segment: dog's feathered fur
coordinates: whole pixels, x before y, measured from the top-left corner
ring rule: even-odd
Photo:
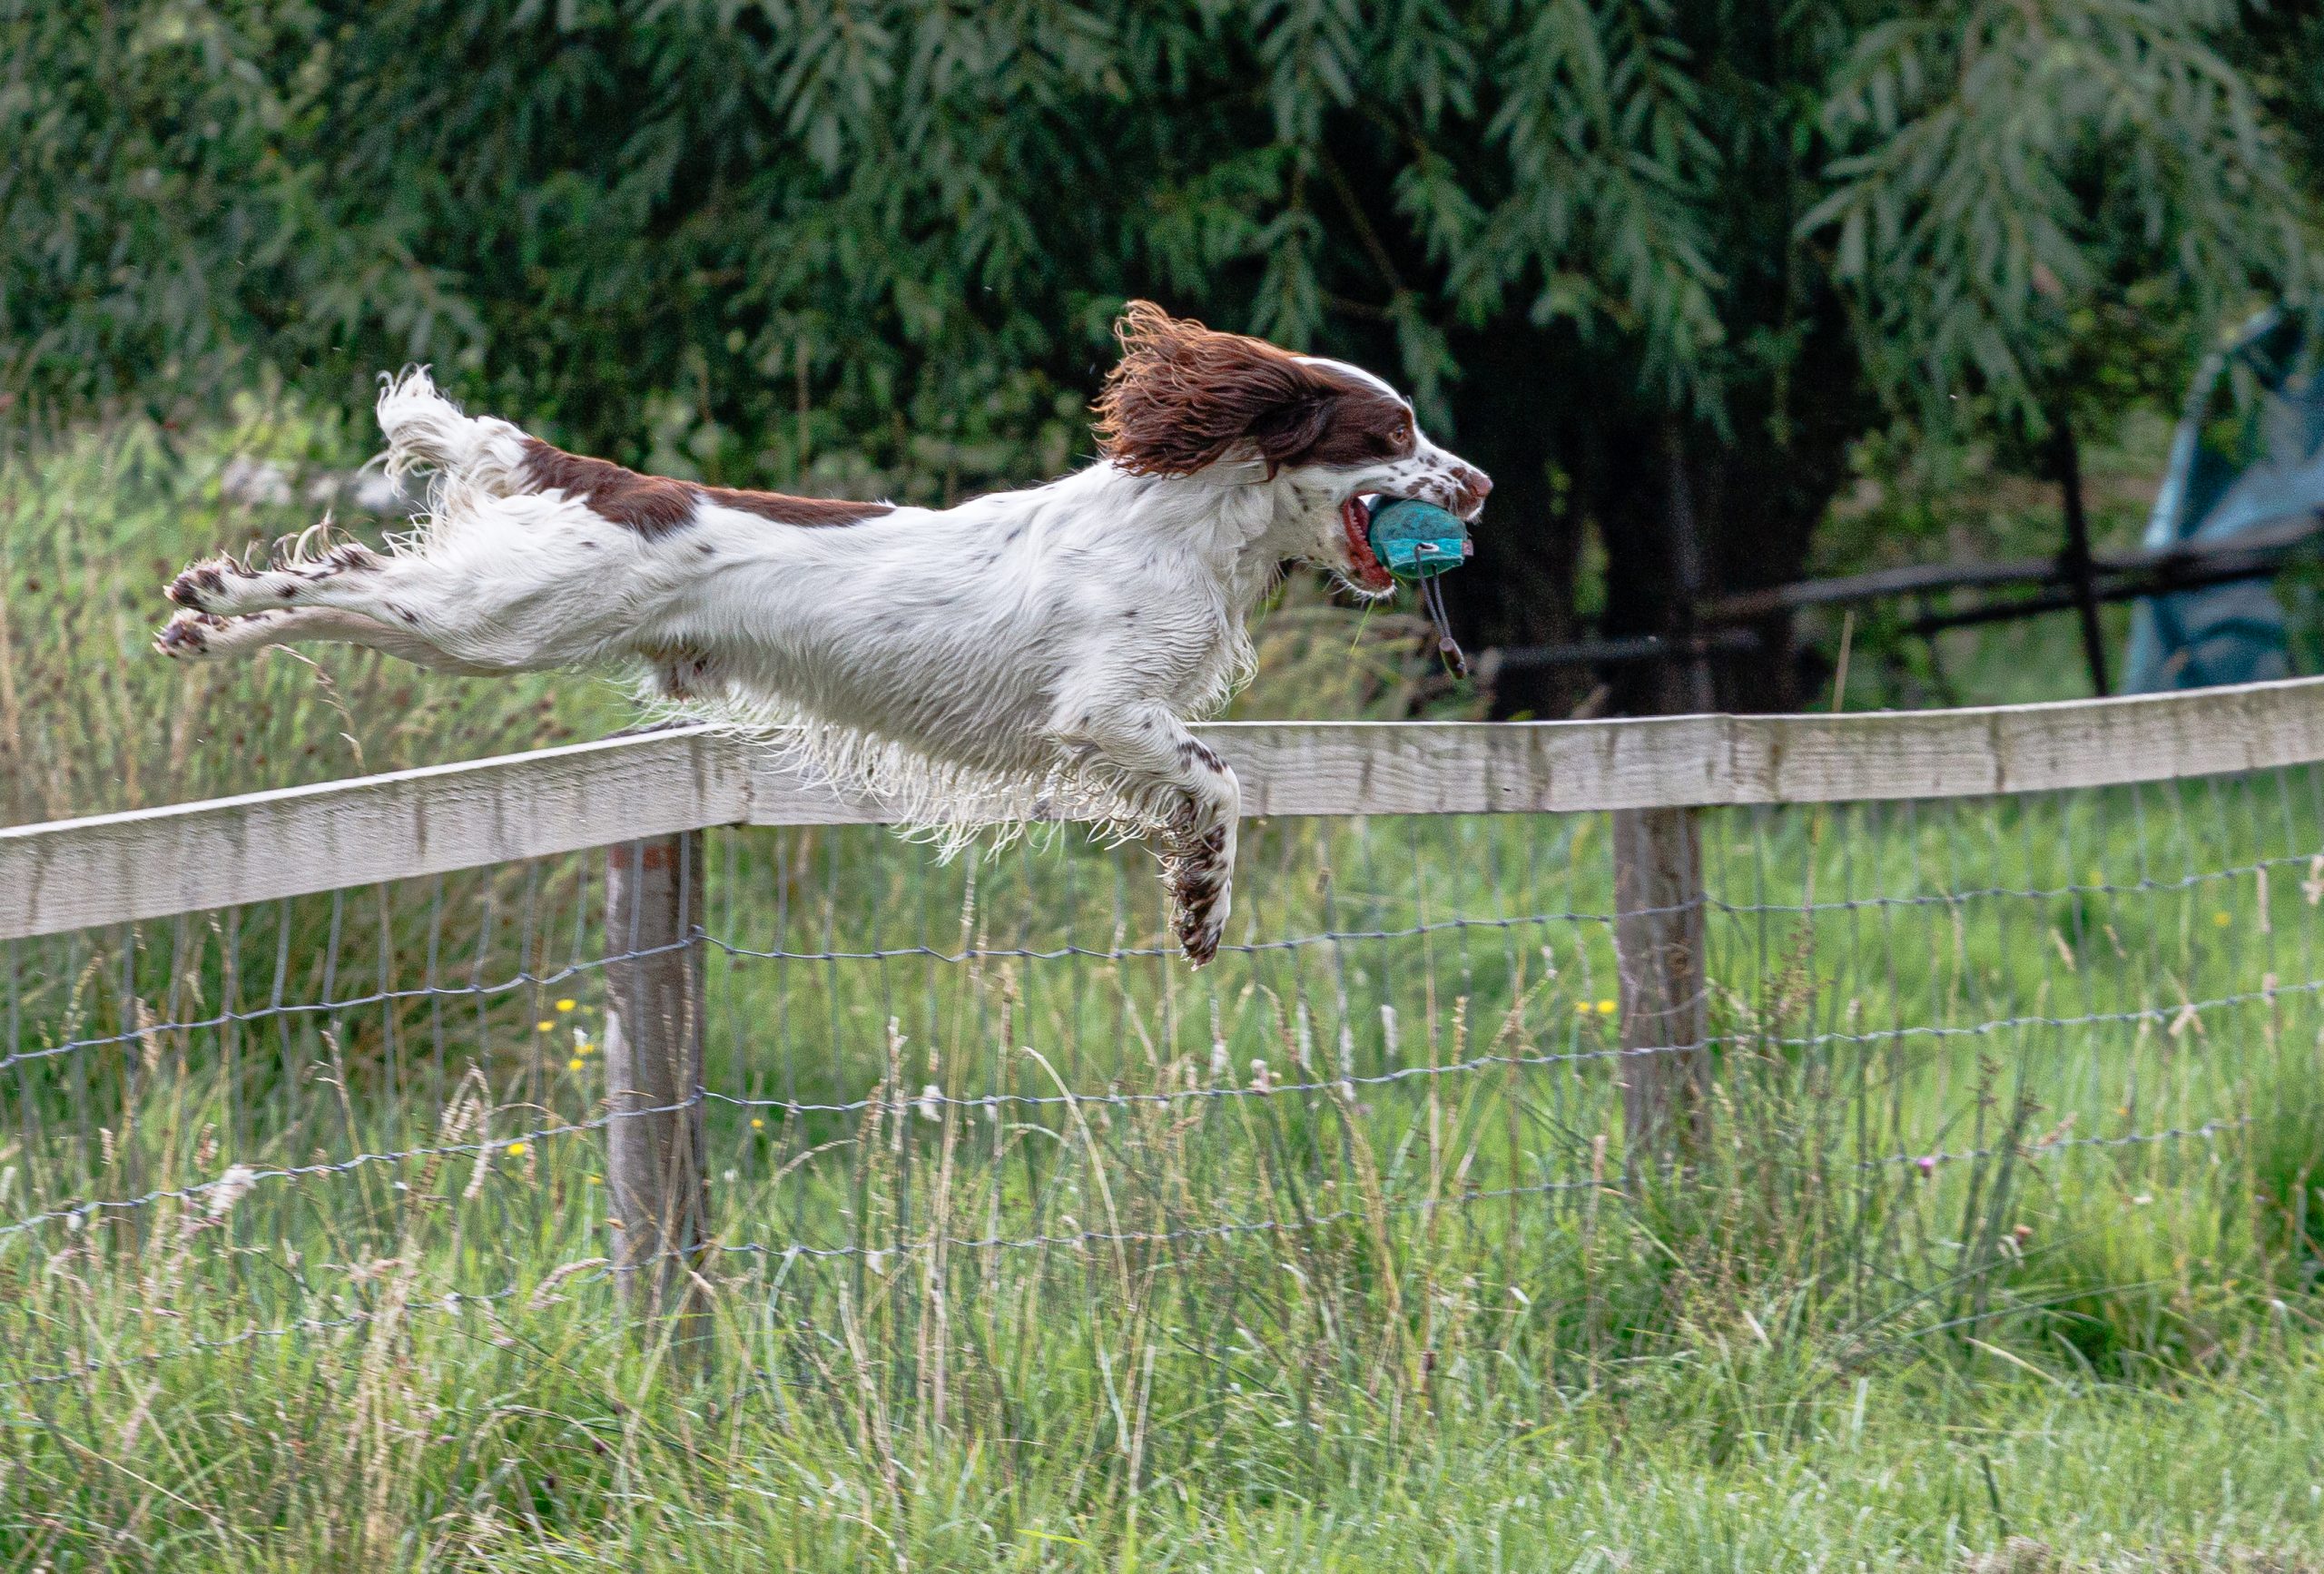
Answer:
[[[390,475],[431,474],[428,511],[385,553],[301,538],[262,566],[218,558],[190,566],[168,589],[183,610],[160,632],[158,648],[178,659],[212,659],[310,639],[365,644],[429,667],[474,674],[626,663],[664,704],[782,739],[840,785],[878,796],[907,820],[953,828],[1052,817],[1089,818],[1157,837],[1185,950],[1197,964],[1214,953],[1227,910],[1239,794],[1233,774],[1183,723],[1223,703],[1249,662],[1244,619],[1286,557],[1322,563],[1369,595],[1391,586],[1362,537],[1362,494],[1422,497],[1474,519],[1491,482],[1420,434],[1408,403],[1367,372],[1205,328],[1136,301],[1118,327],[1125,353],[1098,403],[1100,462],[1057,481],[938,509],[799,498],[646,477],[556,449],[500,419],[464,415],[418,369],[387,382],[378,405]]]

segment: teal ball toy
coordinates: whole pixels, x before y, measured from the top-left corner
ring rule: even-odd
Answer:
[[[1474,549],[1466,527],[1457,516],[1443,508],[1415,499],[1380,497],[1372,502],[1367,536],[1374,555],[1391,575],[1405,581],[1422,581],[1459,566]]]

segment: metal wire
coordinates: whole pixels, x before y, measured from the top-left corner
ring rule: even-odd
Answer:
[[[204,1018],[158,1019],[139,1028],[109,1035],[70,1039],[53,1045],[0,1055],[0,1072],[24,1064],[82,1051],[123,1046],[156,1034],[226,1028],[236,1025],[315,1014],[334,1015],[364,1008],[424,1001],[433,1004],[463,998],[484,999],[522,989],[550,988],[610,966],[689,949],[697,941],[682,941],[665,946],[622,950],[604,957],[572,963],[543,974],[522,972],[497,982],[447,986],[429,982],[415,988],[383,989],[354,996],[306,1002],[274,1001],[256,1011],[222,1011]]]
[[[137,1353],[0,1382],[0,1391],[43,1387],[108,1372],[144,1368],[196,1355],[235,1349],[261,1341],[282,1339],[303,1333],[335,1332],[379,1321],[385,1313],[360,1310],[342,1316],[329,1318],[302,1318],[277,1326],[253,1328],[219,1339],[194,1338],[165,1350]],[[395,1316],[455,1313],[476,1305],[487,1305],[513,1298],[519,1287],[512,1284],[497,1291],[482,1293],[447,1292],[439,1298],[406,1303],[397,1309]]]
[[[1364,1210],[1347,1208],[1295,1219],[1242,1220],[1157,1231],[1112,1232],[1094,1230],[1029,1236],[945,1237],[914,1240],[894,1248],[870,1248],[856,1244],[822,1249],[790,1241],[778,1245],[755,1241],[714,1246],[718,1254],[818,1259],[911,1257],[937,1250],[1023,1250],[1119,1244],[1149,1245],[1241,1235],[1303,1231],[1368,1217]],[[1500,1200],[1598,1189],[1599,1182],[1570,1181],[1463,1192],[1447,1197],[1413,1200],[1388,1205],[1385,1213],[1401,1215]]]
[[[924,945],[864,949],[760,949],[736,944],[715,936],[704,936],[707,943],[731,957],[775,961],[881,961],[918,958],[945,963],[1014,959],[1024,960],[1175,959],[1180,954],[1175,944],[1098,947],[1067,945],[1046,949],[1029,947],[973,947],[949,950]],[[1464,930],[1510,930],[1562,923],[1612,924],[1612,913],[1555,912],[1508,917],[1461,917],[1400,928],[1322,931],[1269,940],[1223,941],[1217,950],[1227,955],[1255,955],[1366,940],[1390,940]]]
[[[84,1224],[104,1213],[134,1210],[164,1201],[198,1201],[229,1193],[238,1195],[264,1181],[346,1175],[369,1166],[442,1156],[470,1156],[524,1150],[537,1141],[606,1129],[618,1121],[675,1113],[702,1104],[707,1090],[698,1089],[693,1097],[676,1103],[608,1112],[593,1119],[537,1127],[506,1136],[470,1142],[356,1154],[345,1159],[278,1167],[244,1167],[234,1173],[186,1186],[156,1188],[130,1198],[85,1200],[66,1207],[34,1215],[0,1228],[0,1238],[24,1233],[48,1223],[79,1221]]]
[[[2309,770],[2022,799],[1705,812],[1701,899],[1629,919],[1700,910],[1713,1008],[1700,1039],[1651,1043],[1620,1013],[1614,897],[1597,815],[1265,822],[1246,833],[1229,943],[1201,975],[1177,961],[1147,861],[1139,851],[1023,849],[947,865],[869,829],[719,832],[679,881],[707,885],[703,920],[684,942],[636,946],[637,915],[606,911],[596,862],[563,859],[0,948],[0,1253],[99,1274],[114,1238],[180,1254],[205,1315],[274,1307],[272,1324],[95,1362],[74,1358],[34,1300],[0,1307],[0,1342],[48,1368],[0,1388],[41,1386],[253,1343],[341,1333],[379,1314],[335,1308],[281,1316],[286,1284],[314,1306],[338,1282],[309,1259],[391,1256],[437,1213],[468,1243],[588,1239],[611,1227],[611,1198],[563,1138],[685,1114],[710,1144],[710,1255],[859,1274],[941,1254],[1127,1252],[1438,1215],[1503,1254],[1593,1194],[1623,1195],[1623,1064],[1688,1056],[1735,1109],[1790,1098],[1851,1186],[1915,1187],[1952,1166],[2220,1144],[2250,1125],[2250,1078],[2324,1029],[2314,932],[2324,889],[2324,785]],[[691,956],[710,1060],[684,1100],[623,1108],[597,1058],[610,971]],[[432,1286],[406,1310],[448,1313],[514,1296],[515,1279],[481,1295]],[[407,1166],[486,1159],[464,1185],[417,1185]],[[1104,1227],[1088,1227],[1097,1172],[1113,1176]],[[2004,1123],[2038,1105],[2046,1134]]]

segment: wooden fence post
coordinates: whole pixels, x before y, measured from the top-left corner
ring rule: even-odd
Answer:
[[[1620,1070],[1630,1163],[1668,1151],[1676,1137],[1690,1141],[1700,1135],[1707,1070],[1707,985],[1704,975],[1704,914],[1700,849],[1695,809],[1620,810],[1611,813],[1620,994]]]
[[[625,1300],[638,1313],[677,1318],[672,1343],[684,1347],[707,1335],[707,1309],[700,1292],[697,1260],[708,1232],[702,1079],[704,981],[698,949],[692,943],[703,914],[703,838],[692,831],[645,839],[607,849],[607,1010],[603,1046],[608,1083],[607,1180],[613,1229],[610,1254]]]

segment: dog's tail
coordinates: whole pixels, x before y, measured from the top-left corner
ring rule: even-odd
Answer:
[[[437,389],[425,367],[415,367],[383,381],[376,416],[389,444],[383,464],[389,478],[399,479],[415,471],[435,471],[448,483],[497,496],[509,496],[533,490],[526,476],[527,437],[505,419],[468,417]]]

